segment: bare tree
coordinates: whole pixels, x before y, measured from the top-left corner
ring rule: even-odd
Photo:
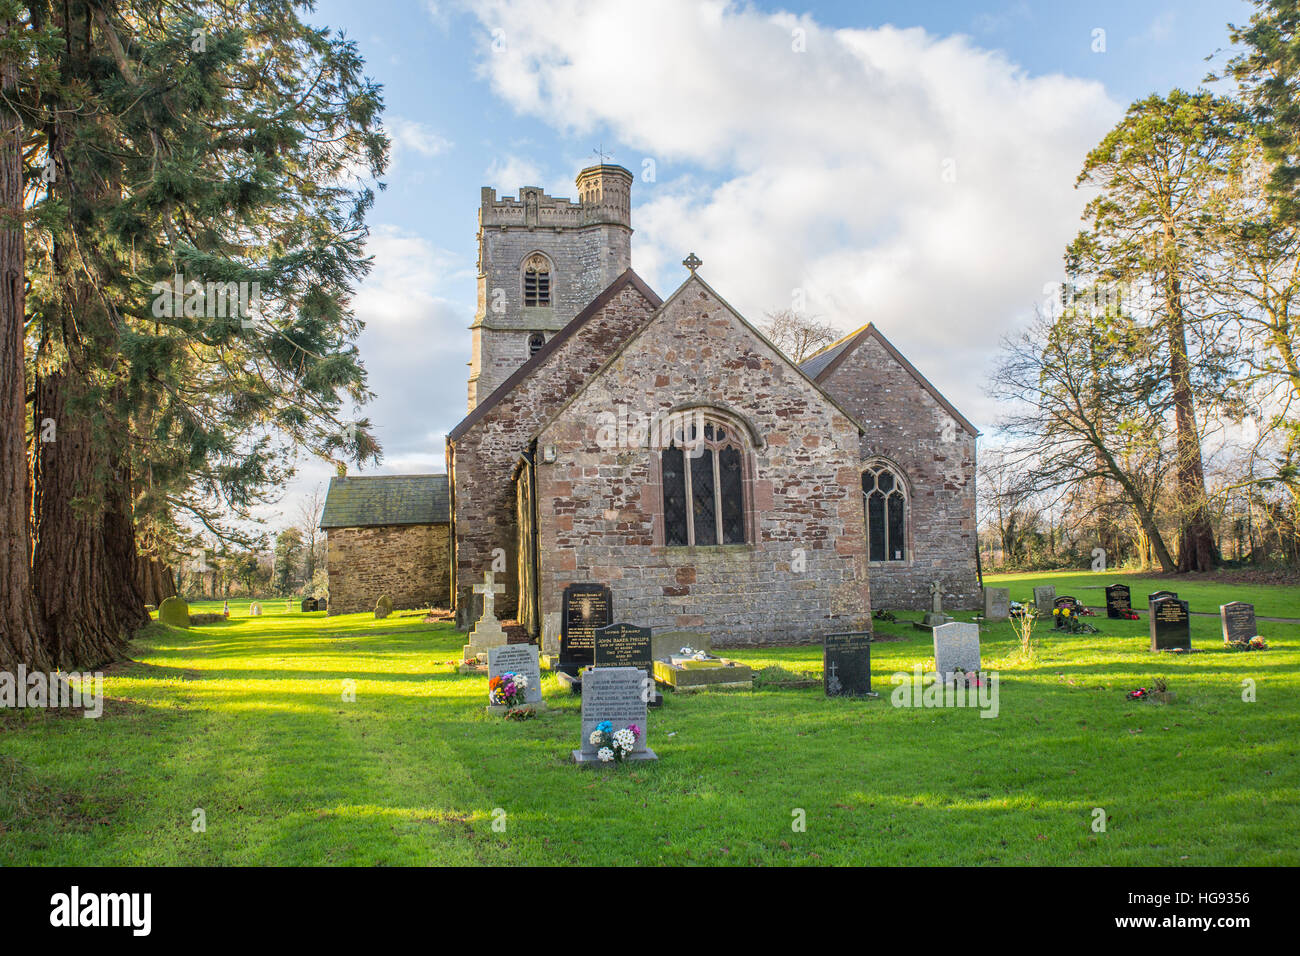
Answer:
[[[1007,464],[1024,472],[1026,485],[1038,492],[1092,490],[1100,478],[1116,489],[1116,495],[1134,514],[1165,572],[1177,568],[1156,521],[1157,504],[1172,456],[1168,421],[1172,413],[1159,357],[1151,347],[1150,338],[1155,333],[1120,315],[1096,316],[1070,311],[1055,320],[1041,316],[1029,327],[1004,343],[1004,357],[994,376],[992,392],[1014,408],[1000,424],[1017,443],[1006,452]]]
[[[801,362],[825,346],[835,342],[840,336],[839,330],[829,324],[818,322],[816,316],[805,317],[791,308],[766,313],[767,320],[761,328],[765,336],[796,364]]]
[[[318,561],[318,541],[320,524],[326,496],[323,487],[318,484],[299,502],[299,528],[302,533],[304,549],[304,580],[309,587],[314,576]]]

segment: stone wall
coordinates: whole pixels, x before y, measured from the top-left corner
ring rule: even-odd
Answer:
[[[981,606],[976,567],[976,436],[951,414],[874,335],[868,335],[819,383],[867,429],[861,445],[862,461],[880,457],[895,464],[908,483],[907,555],[905,561],[870,562],[869,569],[874,606],[885,609],[924,610],[930,607],[929,582],[941,582],[945,609],[972,609]]]
[[[449,601],[449,525],[442,524],[341,528],[327,530],[327,565],[329,581],[329,615],[373,611],[379,596],[388,594],[396,609],[413,609],[435,605],[447,605]]]
[[[691,280],[539,437],[538,481],[540,596],[545,645],[555,644],[563,588],[574,582],[607,583],[612,589],[616,619],[659,629],[708,630],[715,645],[799,642],[833,631],[869,626],[870,611],[859,473],[859,434],[856,426],[697,280]],[[663,494],[659,474],[659,454],[638,437],[611,441],[610,421],[660,418],[698,402],[744,436],[747,544],[671,548],[664,544]],[[545,461],[554,445],[554,463]]]
[[[449,438],[447,456],[455,515],[456,604],[458,625],[466,627],[473,604],[471,587],[492,567],[494,549],[502,548],[506,555],[505,574],[496,577],[507,589],[497,603],[498,615],[507,620],[517,609],[517,547],[513,472],[534,435],[627,338],[647,320],[660,300],[631,272],[623,285],[611,288],[607,301],[592,302],[592,314],[570,335],[555,344],[532,373],[459,435]]]

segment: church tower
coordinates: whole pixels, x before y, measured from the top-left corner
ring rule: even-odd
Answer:
[[[497,198],[494,188],[482,187],[478,232],[478,304],[472,330],[472,352],[468,385],[468,410],[475,408],[622,273],[630,267],[630,190],[634,176],[619,165],[603,164],[583,169],[576,178],[578,201],[548,196],[538,187],[521,187],[517,197]]]

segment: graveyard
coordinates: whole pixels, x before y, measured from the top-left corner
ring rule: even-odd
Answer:
[[[105,720],[54,710],[0,710],[0,865],[240,865],[808,864],[1174,866],[1300,863],[1300,766],[1294,729],[1300,716],[1300,638],[1295,624],[1256,622],[1266,653],[1225,650],[1217,605],[1251,600],[1262,617],[1300,617],[1295,590],[1154,580],[1189,603],[1191,653],[1150,652],[1147,621],[1087,616],[1097,633],[1065,634],[1040,621],[1035,655],[1023,657],[1010,621],[979,625],[980,672],[999,675],[996,720],[972,708],[895,706],[893,675],[934,670],[934,639],[917,612],[876,621],[869,654],[873,698],[828,697],[823,688],[821,644],[719,650],[754,672],[753,688],[663,694],[663,705],[649,709],[643,743],[657,758],[587,769],[573,761],[585,729],[581,699],[549,669],[539,675],[544,708],[529,720],[511,721],[487,712],[487,675],[459,673],[466,633],[413,612],[334,615],[267,600],[255,618],[247,602],[230,601],[231,618],[182,628],[152,623],[105,679]],[[1074,582],[1042,576],[1000,583],[1020,602],[1043,580],[1086,604],[1104,604],[1097,576]],[[1128,692],[1164,680],[1172,702],[1128,700]],[[1145,607],[1145,581],[1108,575],[1132,585],[1133,607]],[[191,615],[222,614],[222,602],[191,604]],[[771,678],[789,674],[819,678],[798,687]],[[949,610],[955,624],[972,625],[975,613]],[[1243,681],[1253,682],[1255,700],[1243,701]],[[192,828],[201,809],[206,829]]]

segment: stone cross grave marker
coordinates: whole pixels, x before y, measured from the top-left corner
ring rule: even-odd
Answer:
[[[559,662],[557,670],[572,677],[577,676],[579,668],[595,664],[594,654],[595,630],[612,624],[613,605],[611,591],[607,585],[598,583],[573,583],[563,589]]]
[[[1107,614],[1108,618],[1123,618],[1131,609],[1131,589],[1125,584],[1114,584],[1105,588]]]
[[[945,683],[952,681],[955,673],[959,668],[968,674],[978,672],[980,668],[979,626],[973,623],[953,622],[935,628],[933,635],[936,672],[939,680]]]
[[[984,604],[983,609],[983,616],[986,621],[1004,621],[1009,619],[1010,611],[1010,588],[987,587],[983,589]]]
[[[473,586],[473,593],[482,596],[483,612],[469,637],[469,642],[465,647],[463,659],[469,660],[493,647],[505,644],[509,641],[494,612],[495,596],[505,592],[505,586],[495,582],[494,572],[489,570],[484,573],[484,582]]]
[[[589,742],[592,733],[602,721],[609,721],[616,732],[634,723],[642,731],[628,760],[656,760],[657,756],[647,745],[648,735],[647,718],[648,706],[643,694],[644,673],[637,667],[598,667],[586,672],[583,683],[581,713],[581,747],[571,753],[573,761],[579,764],[600,764],[597,747]]]
[[[524,704],[540,709],[545,706],[541,692],[538,648],[531,644],[505,644],[488,648],[488,680],[508,672],[522,675],[527,681],[524,696]],[[493,705],[489,704],[489,713],[507,709],[505,705]]]
[[[1033,591],[1034,608],[1037,616],[1042,617],[1050,616],[1056,595],[1055,587],[1051,585],[1044,586],[1034,586]]]
[[[870,632],[844,632],[825,635],[823,639],[824,692],[827,697],[861,697],[872,695],[870,680]]]
[[[1177,649],[1191,650],[1190,625],[1188,603],[1175,597],[1160,597],[1151,602],[1149,611],[1150,651]]]
[[[1258,635],[1254,604],[1234,601],[1220,606],[1222,632],[1225,644],[1247,642]]]

